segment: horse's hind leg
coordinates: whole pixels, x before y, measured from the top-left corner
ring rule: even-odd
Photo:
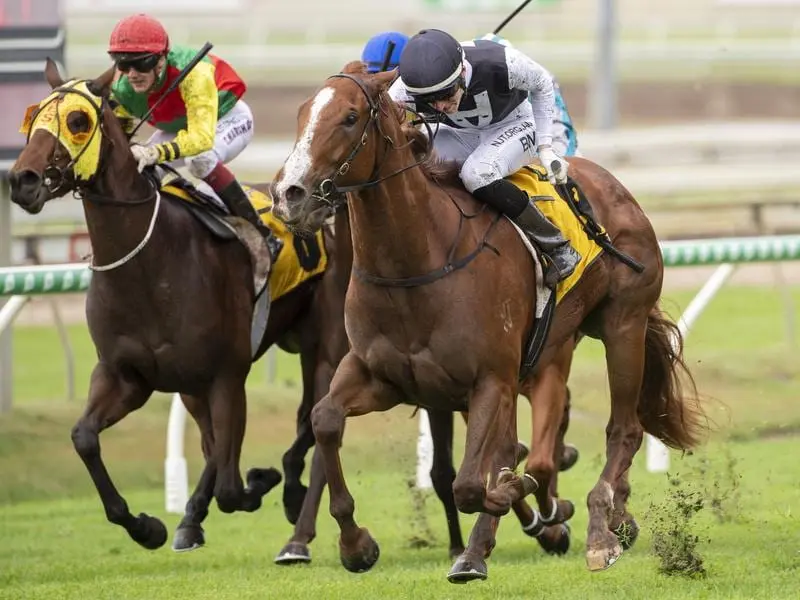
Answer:
[[[181,394],[181,398],[185,407],[197,424],[201,435],[201,447],[205,461],[204,469],[196,486],[186,505],[185,513],[175,532],[172,547],[176,552],[190,551],[205,545],[204,531],[202,527],[202,523],[208,515],[208,508],[213,497],[213,493],[216,477],[216,466],[214,462],[214,440],[209,407],[207,399]]]
[[[213,384],[209,395],[214,443],[214,460],[217,470],[214,492],[218,507],[222,512],[229,513],[236,511],[252,512],[260,508],[263,496],[281,482],[281,473],[274,468],[262,469],[250,469],[247,474],[248,488],[244,488],[240,472],[240,457],[246,422],[246,402],[244,382],[245,376],[235,376],[229,373],[220,375]]]
[[[635,519],[627,510],[627,501],[630,495],[629,470],[618,479],[618,483],[614,490],[614,509],[611,521],[610,527],[619,540],[623,550],[627,550],[631,548],[638,538],[639,532],[639,526]]]
[[[449,537],[449,553],[452,560],[464,552],[464,545],[459,522],[459,516],[453,493],[453,484],[456,474],[453,462],[453,444],[454,416],[452,412],[428,410],[428,414],[433,444],[433,462],[430,474],[434,489],[444,508],[447,521]]]
[[[283,456],[282,461],[284,474],[283,499],[284,512],[287,519],[292,525],[296,524],[308,489],[301,483],[301,476],[305,466],[305,456],[315,442],[310,416],[315,400],[315,370],[317,362],[317,348],[302,350],[300,358],[303,383],[303,393],[302,400],[297,412],[297,432],[295,440]]]
[[[631,465],[633,457],[639,448],[643,438],[643,430],[637,414],[645,360],[645,339],[647,327],[647,313],[626,315],[612,309],[612,314],[606,314],[603,339],[606,349],[606,356],[611,398],[611,413],[606,432],[607,460],[599,481],[589,494],[587,500],[589,519],[586,560],[590,570],[600,570],[609,567],[620,557],[622,550],[618,537],[610,530],[615,501],[615,491]]]
[[[565,408],[567,400],[566,383],[569,374],[574,348],[571,340],[563,345],[550,363],[543,366],[535,379],[529,379],[523,382],[523,391],[530,401],[532,418],[532,450],[526,466],[526,472],[535,478],[539,485],[535,493],[538,505],[531,521],[523,526],[525,533],[535,538],[547,553],[565,554],[569,546],[569,529],[563,524],[574,515],[574,505],[566,500],[559,500],[557,490],[558,464],[563,455],[563,445]]]
[[[378,561],[379,547],[366,529],[358,526],[354,518],[355,503],[345,483],[339,452],[346,417],[364,415],[372,412],[386,410],[398,404],[401,399],[394,390],[373,377],[364,364],[353,352],[349,352],[341,362],[334,376],[330,392],[312,410],[312,422],[317,443],[317,452],[321,452],[330,494],[330,511],[340,528],[340,559],[345,568],[352,572],[362,572],[368,570]]]
[[[98,363],[92,372],[87,407],[72,430],[72,439],[75,449],[85,464],[100,496],[108,521],[123,527],[134,541],[148,549],[160,548],[167,541],[167,530],[160,520],[142,513],[137,518],[131,514],[126,502],[115,487],[102,460],[99,441],[99,433],[115,424],[128,414],[144,405],[153,391],[135,375],[125,376],[103,363]]]

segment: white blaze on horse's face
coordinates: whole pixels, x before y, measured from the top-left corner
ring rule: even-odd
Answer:
[[[286,196],[286,192],[291,186],[306,187],[306,178],[312,165],[311,147],[319,119],[324,107],[330,103],[334,95],[334,89],[330,87],[325,87],[317,94],[312,103],[304,130],[284,164],[283,173],[276,186],[279,199],[283,200]]]

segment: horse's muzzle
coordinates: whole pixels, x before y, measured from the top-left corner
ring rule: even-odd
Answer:
[[[308,190],[301,184],[292,184],[284,189],[280,189],[276,186],[274,197],[275,201],[273,208],[273,212],[277,218],[288,224],[293,225],[297,224],[302,218],[304,211],[304,204],[308,201],[309,197]]]
[[[29,169],[18,171],[12,171],[8,173],[8,178],[11,189],[11,200],[29,213],[36,214],[40,212],[44,206],[42,178],[38,173]]]

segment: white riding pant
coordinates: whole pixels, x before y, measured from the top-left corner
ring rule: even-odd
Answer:
[[[190,173],[197,178],[202,179],[209,175],[220,162],[226,164],[237,157],[250,143],[254,135],[253,118],[251,109],[241,98],[226,115],[218,120],[213,148],[210,150],[191,157],[183,157],[169,163],[171,167],[178,168],[186,165]],[[148,144],[157,144],[171,141],[176,137],[175,133],[157,131],[148,139]]]
[[[524,102],[501,121],[485,128],[456,128],[442,124],[435,135],[433,147],[438,156],[443,160],[454,161],[461,166],[460,176],[467,190],[471,192],[509,175],[534,161],[537,155],[536,150],[537,144],[535,124],[530,103]]]

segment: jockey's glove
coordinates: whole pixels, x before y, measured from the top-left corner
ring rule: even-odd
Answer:
[[[541,163],[546,168],[551,184],[562,184],[567,182],[567,176],[568,162],[562,157],[558,157],[550,145],[542,145],[538,147],[538,152]],[[558,162],[558,168],[554,170],[553,165],[554,160]]]
[[[137,144],[131,145],[131,151],[138,164],[138,169],[140,173],[146,166],[153,165],[159,162],[160,158],[160,153],[157,146],[146,146]]]

